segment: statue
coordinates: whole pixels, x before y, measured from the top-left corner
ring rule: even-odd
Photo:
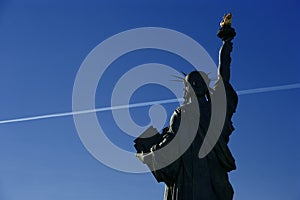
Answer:
[[[182,106],[176,109],[171,118],[170,122],[170,126],[164,129],[160,135],[157,130],[151,127],[135,140],[135,146],[137,150],[137,157],[150,168],[155,178],[158,182],[162,182],[166,183],[164,200],[232,200],[234,192],[228,178],[228,172],[236,169],[235,161],[228,147],[229,137],[234,129],[231,120],[233,114],[235,113],[238,101],[238,97],[230,82],[230,65],[231,59],[230,54],[232,50],[232,40],[236,34],[231,25],[232,16],[230,12],[228,15],[224,15],[222,22],[220,23],[221,27],[217,35],[222,39],[223,44],[220,50],[218,71],[219,78],[215,85],[214,89],[208,88],[209,82],[209,77],[204,72],[194,71],[186,75],[183,79],[185,85],[184,94],[185,101]],[[221,135],[213,149],[203,158],[198,158],[198,153],[210,123],[211,109],[211,95],[215,95],[219,89],[221,80],[223,82],[226,92],[227,108],[224,126]],[[183,120],[197,124],[197,133],[190,145],[177,160],[166,166],[161,168],[155,168],[162,160],[157,158],[156,151],[162,149],[172,141],[179,130]],[[193,108],[195,105],[199,107],[201,118],[195,118],[195,112]],[[183,128],[183,134],[188,137],[190,128],[188,125]],[[185,138],[181,138],[181,142],[185,143]],[[179,143],[178,148],[181,148]]]

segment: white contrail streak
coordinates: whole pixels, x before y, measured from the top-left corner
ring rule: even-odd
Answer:
[[[237,91],[238,95],[253,94],[267,92],[283,90],[294,89],[300,88],[300,83],[296,83],[296,84],[283,85],[279,86],[267,87],[252,89],[243,90],[239,91]]]
[[[37,116],[20,118],[5,120],[0,121],[0,124],[10,123],[26,121],[30,121],[34,120],[52,118],[61,117],[75,115],[90,113],[96,112],[100,112],[114,110],[130,108],[141,107],[143,107],[158,104],[165,104],[172,103],[181,102],[184,100],[182,99],[170,99],[166,100],[163,100],[146,102],[138,103],[133,104],[116,106],[110,107],[105,107],[87,110],[78,111],[70,112],[59,113],[42,115]]]
[[[158,104],[165,104],[172,103],[181,102],[184,100],[182,99],[167,99],[169,100],[164,100],[145,102],[126,105],[115,106],[111,107],[105,107],[87,110],[60,113],[50,114],[41,115],[37,116],[20,118],[5,120],[0,121],[0,124],[13,123],[17,122],[30,121],[35,120],[52,118],[68,116],[75,115],[90,113],[96,112],[100,112],[114,110],[131,108],[142,107]],[[268,92],[284,90],[295,89],[299,89],[300,87],[300,83],[296,83],[296,84],[283,85],[279,86],[267,87],[251,89],[237,91],[237,92],[239,96],[248,94],[252,94]]]

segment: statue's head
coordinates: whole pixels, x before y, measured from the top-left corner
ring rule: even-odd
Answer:
[[[192,71],[192,72],[186,75],[184,81],[185,86],[184,91],[184,97],[186,101],[193,97],[193,93],[197,96],[193,98],[199,98],[204,97],[204,96],[209,94],[209,90],[208,88],[210,81],[210,80],[207,75],[207,74],[201,71]]]

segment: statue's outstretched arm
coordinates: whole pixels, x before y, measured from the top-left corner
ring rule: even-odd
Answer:
[[[230,80],[230,70],[231,56],[230,56],[232,49],[233,43],[230,41],[223,41],[223,44],[220,49],[219,54],[219,59],[218,74],[219,78],[222,77],[223,81],[229,82]]]
[[[222,39],[223,43],[223,44],[220,49],[219,54],[219,61],[218,72],[219,78],[222,77],[223,81],[228,82],[230,81],[230,69],[231,57],[230,55],[232,51],[233,43],[231,42],[235,35],[236,35],[235,31],[231,26],[231,24],[232,16],[230,12],[228,15],[225,15],[221,23],[220,22],[221,28],[219,29],[218,36]]]
[[[229,139],[229,136],[234,129],[231,120],[232,115],[236,111],[238,100],[238,96],[236,92],[232,86],[230,82],[230,76],[231,54],[233,46],[232,41],[236,34],[234,28],[231,27],[231,22],[232,16],[230,12],[228,15],[225,15],[223,21],[220,23],[221,27],[219,30],[218,35],[222,40],[223,44],[220,49],[219,56],[219,64],[218,69],[219,79],[215,85],[214,92],[216,94],[222,90],[223,86],[226,92],[226,101],[227,105],[226,118],[222,133],[225,140],[226,145]]]

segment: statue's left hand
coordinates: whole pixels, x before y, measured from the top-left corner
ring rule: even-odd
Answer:
[[[143,163],[145,163],[143,164],[149,163],[151,156],[150,154],[152,153],[145,153],[147,154],[143,153],[136,153],[136,157]]]
[[[144,163],[144,158],[143,153],[136,153],[136,157],[143,163]]]

